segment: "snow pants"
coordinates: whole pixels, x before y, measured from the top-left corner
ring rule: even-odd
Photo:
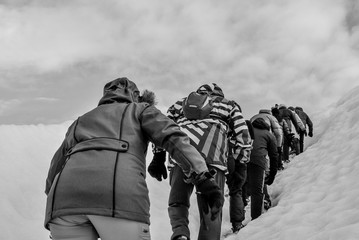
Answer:
[[[262,211],[263,202],[264,196],[263,188],[264,188],[265,173],[265,169],[257,165],[252,163],[248,163],[247,170],[247,171],[248,190],[251,197],[251,216],[252,220],[256,219],[257,218],[261,215]]]
[[[169,198],[169,203],[168,212],[173,233],[170,240],[172,240],[179,236],[184,235],[190,239],[189,220],[189,216],[190,198],[193,192],[194,186],[193,184],[189,184],[184,181],[185,176],[179,166],[175,165],[170,172],[170,182],[171,188]],[[210,214],[204,214],[199,206],[200,222],[200,227],[198,236],[197,240],[216,240],[220,239],[222,219],[222,212],[213,222],[210,218]],[[218,184],[222,191],[222,195],[224,193],[224,189],[225,177],[223,171],[217,171],[215,178],[216,183]],[[197,204],[200,205],[200,198],[197,198]],[[208,169],[211,169],[210,165]]]
[[[151,240],[150,236],[149,225],[144,223],[132,221],[124,219],[91,215],[73,215],[69,216],[65,216],[54,219],[49,223],[52,240],[97,240],[99,237],[102,240]]]
[[[278,154],[278,159],[277,163],[278,169],[282,170],[283,168],[282,154],[283,155],[282,153],[283,147],[281,147],[283,146],[279,147]]]
[[[300,132],[299,137],[300,151],[300,153],[303,153],[304,149],[304,138],[305,136],[303,132]]]
[[[235,166],[234,160],[231,156],[228,159],[228,169],[229,173],[227,176],[227,184],[229,191],[229,209],[230,221],[233,227],[241,223],[245,219],[245,215],[243,197],[243,187],[245,183],[247,176],[247,164],[243,163],[237,163],[237,169]]]

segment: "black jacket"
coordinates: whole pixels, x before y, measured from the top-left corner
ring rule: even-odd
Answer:
[[[274,135],[269,131],[269,127],[267,123],[261,118],[256,118],[252,123],[254,134],[253,148],[251,152],[250,163],[255,164],[265,169],[267,165],[267,160],[266,156],[268,155],[270,160],[270,169],[277,169],[277,162],[278,154],[277,150],[276,139]]]

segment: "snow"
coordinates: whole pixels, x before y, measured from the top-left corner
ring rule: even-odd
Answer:
[[[273,207],[254,221],[250,221],[248,208],[244,224],[248,224],[236,235],[231,235],[225,239],[231,240],[238,239],[289,239],[294,240],[313,239],[359,239],[359,146],[359,86],[346,94],[336,103],[310,116],[314,124],[314,138],[305,138],[305,152],[293,158],[290,163],[285,165],[285,170],[279,172],[274,183],[268,189],[272,197]],[[46,197],[44,193],[45,181],[50,161],[54,153],[61,143],[71,121],[56,125],[0,125],[0,183],[0,205],[1,217],[0,221],[1,239],[12,240],[26,239],[31,240],[48,239],[49,232],[43,228],[44,209]],[[167,202],[169,190],[168,179],[160,182],[148,176],[147,180],[150,189],[151,207],[151,231],[152,239],[157,240],[170,239],[171,229],[167,212]],[[193,239],[196,239],[199,227],[198,215],[194,197],[193,196],[190,218],[190,226]],[[228,200],[224,204],[222,229],[224,233],[230,229],[228,209]],[[149,153],[148,160],[152,159]]]

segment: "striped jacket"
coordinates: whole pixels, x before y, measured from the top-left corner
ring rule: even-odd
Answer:
[[[187,134],[190,138],[191,142],[206,160],[207,164],[214,166],[221,170],[226,171],[227,167],[228,147],[229,139],[234,139],[232,153],[234,158],[244,163],[248,162],[251,148],[251,140],[248,128],[238,105],[233,101],[227,100],[219,87],[215,85],[214,91],[206,84],[206,90],[213,99],[213,108],[210,114],[210,118],[199,120],[190,120],[185,117],[183,112],[182,105],[185,98],[178,101],[168,109],[167,116],[175,121],[180,126],[181,130]],[[196,92],[201,92],[201,86]]]

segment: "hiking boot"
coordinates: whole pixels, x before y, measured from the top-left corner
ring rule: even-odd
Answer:
[[[271,200],[264,200],[263,205],[264,203],[264,209],[267,210],[271,207]]]
[[[244,226],[241,222],[240,224],[237,224],[232,227],[232,230],[234,234],[238,233]]]
[[[189,239],[185,236],[182,235],[177,237],[176,236],[175,240],[187,240]]]

